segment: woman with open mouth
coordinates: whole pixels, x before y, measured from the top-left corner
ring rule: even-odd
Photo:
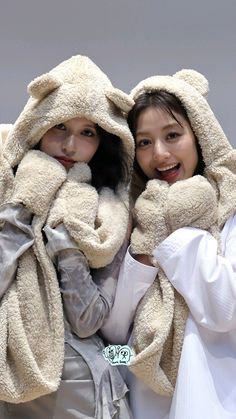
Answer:
[[[115,343],[128,343],[133,347],[134,355],[126,372],[126,378],[130,388],[130,402],[135,419],[227,419],[236,417],[236,218],[236,152],[232,149],[205,98],[208,92],[208,82],[204,76],[193,70],[182,70],[172,76],[153,76],[141,82],[130,92],[135,104],[128,116],[128,122],[136,142],[136,154],[131,192],[134,202],[134,228],[131,238],[131,245],[121,270],[130,274],[120,277],[114,305],[110,316],[103,328],[104,335]],[[134,325],[130,336],[129,330],[134,319]],[[119,330],[115,327],[119,320]]]

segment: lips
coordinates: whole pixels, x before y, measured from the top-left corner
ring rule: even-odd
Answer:
[[[67,167],[72,167],[75,163],[76,162],[72,159],[69,159],[65,157],[55,157],[55,159],[61,163],[64,167],[69,168]]]
[[[175,165],[170,165],[163,168],[156,169],[157,175],[159,180],[161,180],[165,181],[169,183],[174,183],[177,179],[179,175],[179,171],[181,166],[179,163]]]

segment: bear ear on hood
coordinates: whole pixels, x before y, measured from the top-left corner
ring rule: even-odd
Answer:
[[[47,95],[57,88],[61,85],[61,81],[56,77],[49,73],[46,73],[36,78],[31,82],[29,84],[27,88],[28,92],[33,98],[38,99],[42,99]]]
[[[175,77],[184,81],[196,89],[201,95],[205,97],[207,95],[209,91],[209,87],[208,80],[200,73],[194,70],[188,69],[184,69],[175,73],[173,77]]]
[[[128,113],[134,105],[134,102],[129,95],[116,88],[114,88],[106,92],[106,97],[114,103],[117,107],[123,111],[123,112]]]

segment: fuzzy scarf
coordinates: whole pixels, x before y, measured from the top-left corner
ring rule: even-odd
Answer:
[[[22,202],[35,213],[32,224],[35,239],[33,247],[20,257],[15,281],[3,297],[0,307],[1,318],[0,333],[0,366],[1,370],[0,385],[0,399],[12,403],[25,402],[56,390],[59,385],[64,356],[64,342],[63,313],[59,288],[56,271],[46,251],[42,230],[45,224],[53,226],[63,222],[71,235],[75,238],[79,249],[83,251],[87,258],[91,267],[98,267],[105,266],[111,262],[125,239],[128,223],[128,211],[127,192],[117,193],[112,192],[109,188],[105,188],[99,193],[88,183],[91,175],[88,166],[84,164],[76,164],[64,178],[63,172],[60,181],[61,185],[56,196],[51,196],[51,204],[45,206],[43,201],[39,202],[35,193],[35,181],[26,174],[26,163],[30,163],[37,173],[38,156],[42,152],[30,151],[22,161],[23,169],[19,166],[17,176],[18,188],[14,187],[10,203]],[[44,172],[41,167],[40,183],[50,189],[46,167]],[[111,225],[110,219],[115,220]]]

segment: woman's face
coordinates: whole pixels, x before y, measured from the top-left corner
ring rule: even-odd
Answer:
[[[65,122],[57,125],[47,131],[42,138],[39,145],[40,150],[53,157],[57,160],[68,170],[73,166],[75,162],[83,162],[87,163],[91,160],[98,148],[100,141],[95,124],[85,118],[76,117]]]
[[[141,112],[138,118],[136,133],[136,159],[142,170],[149,179],[159,179],[167,182],[171,184],[179,180],[187,179],[193,176],[198,162],[198,155],[196,145],[196,140],[192,130],[188,122],[179,114],[173,112],[180,124],[167,112],[155,107],[149,107]]]

